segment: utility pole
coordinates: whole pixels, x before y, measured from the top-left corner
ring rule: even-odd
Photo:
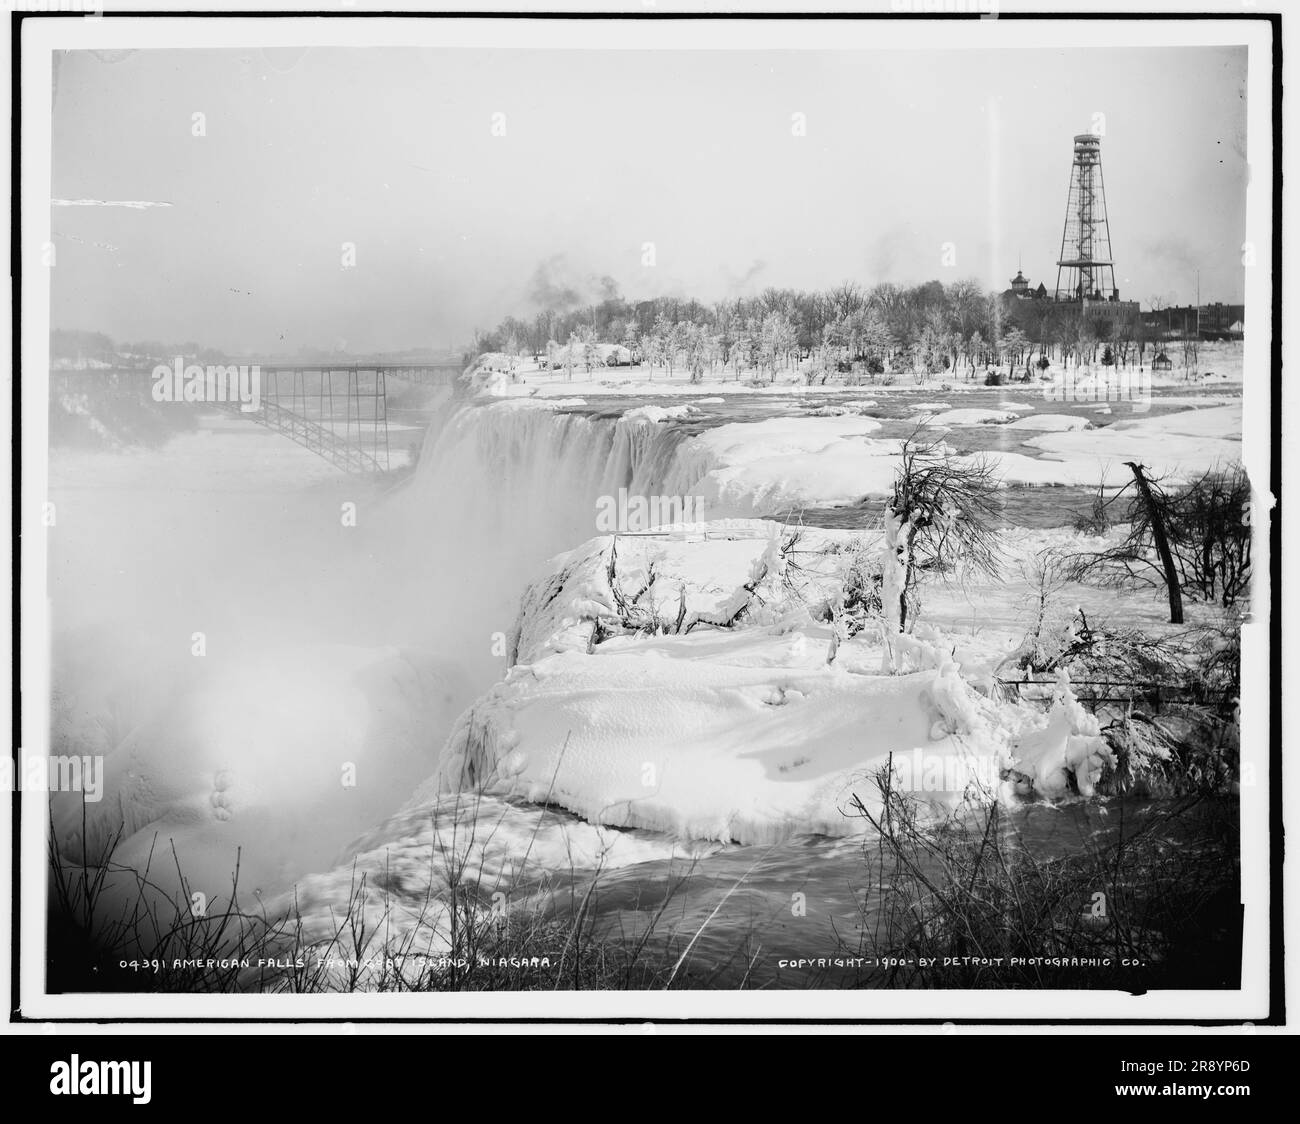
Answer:
[[[1201,305],[1200,270],[1197,269],[1195,337],[1192,354],[1193,376],[1199,375],[1198,364],[1199,348],[1201,325]]]

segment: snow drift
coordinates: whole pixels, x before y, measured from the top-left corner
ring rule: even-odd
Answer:
[[[821,617],[836,584],[833,576],[773,574],[780,528],[755,520],[673,528],[660,540],[597,538],[555,560],[553,574],[529,587],[512,642],[518,663],[461,718],[441,757],[439,772],[416,798],[428,802],[448,792],[471,788],[566,808],[595,824],[654,829],[688,839],[771,844],[795,834],[843,835],[862,830],[853,805],[877,801],[876,773],[890,768],[924,800],[952,805],[966,798],[993,799],[1007,776],[1033,791],[1063,794],[1069,774],[1083,777],[1078,790],[1089,792],[1108,762],[1094,723],[1062,687],[1062,709],[1047,718],[1028,708],[994,703],[970,685],[939,635],[894,637],[903,674],[880,675],[881,635],[871,628],[832,648],[832,625]],[[645,610],[656,624],[630,635],[606,624],[626,601],[624,590],[651,589]],[[814,553],[842,537],[832,531],[799,540],[804,553]]]

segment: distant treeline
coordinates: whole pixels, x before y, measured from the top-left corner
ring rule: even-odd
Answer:
[[[867,289],[849,281],[825,292],[770,288],[757,295],[709,304],[670,296],[632,302],[617,295],[578,308],[545,308],[529,320],[509,316],[491,331],[476,333],[474,354],[497,352],[591,363],[600,344],[622,345],[634,362],[699,371],[725,365],[761,371],[808,360],[830,371],[902,369],[931,372],[1000,365],[1015,367],[1074,358],[1123,364],[1141,362],[1147,349],[1167,335],[1135,315],[1084,314],[1081,305],[986,291],[974,280],[943,284],[936,280],[913,286],[883,283]]]
[[[50,356],[52,360],[94,360],[116,366],[151,366],[158,362],[170,362],[177,356],[201,364],[249,363],[296,365],[331,363],[340,366],[371,363],[440,365],[459,358],[442,349],[414,348],[399,351],[352,353],[329,348],[303,346],[292,352],[250,354],[234,352],[189,341],[176,343],[153,340],[117,342],[103,332],[56,328],[50,332]]]

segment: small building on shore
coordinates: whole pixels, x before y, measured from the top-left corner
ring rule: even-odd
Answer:
[[[1010,280],[1010,288],[1004,291],[1004,296],[1020,300],[1037,300],[1046,299],[1047,291],[1044,284],[1040,283],[1037,288],[1031,288],[1029,279],[1024,276],[1022,271],[1018,270],[1016,276]]]

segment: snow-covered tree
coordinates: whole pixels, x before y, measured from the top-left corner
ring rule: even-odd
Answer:
[[[699,383],[703,377],[704,366],[708,360],[708,337],[703,327],[693,323],[685,323],[681,326],[685,359],[691,383]]]
[[[892,493],[883,513],[884,545],[882,563],[883,671],[894,671],[891,638],[906,631],[917,610],[915,588],[921,571],[943,575],[975,571],[992,576],[998,572],[998,545],[999,483],[990,461],[980,456],[955,456],[938,442],[921,442],[914,435],[903,442]]]
[[[666,365],[668,369],[668,375],[671,379],[672,372],[674,337],[674,326],[669,320],[665,311],[660,311],[655,320],[653,330],[654,345],[657,361]]]
[[[782,312],[770,312],[763,319],[760,330],[759,341],[760,367],[768,370],[770,381],[774,379],[778,359],[784,358],[788,361],[789,352],[796,345],[796,334],[794,326]]]
[[[598,345],[596,332],[594,328],[588,325],[583,325],[576,329],[574,335],[576,358],[581,360],[587,373],[590,373],[592,363],[598,358]]]
[[[640,362],[640,330],[635,320],[629,320],[622,334],[622,345],[628,349],[633,363]]]
[[[736,339],[732,347],[732,357],[736,376],[739,381],[743,369],[748,369],[754,365],[753,356],[755,349],[755,340],[751,323],[747,323],[739,329]]]
[[[973,331],[966,343],[966,349],[972,377],[973,377],[977,367],[985,363],[987,352],[987,346],[979,331]]]
[[[1029,336],[1019,328],[1011,328],[1002,338],[1002,348],[1004,356],[1008,359],[1013,369],[1021,364],[1030,345]]]

